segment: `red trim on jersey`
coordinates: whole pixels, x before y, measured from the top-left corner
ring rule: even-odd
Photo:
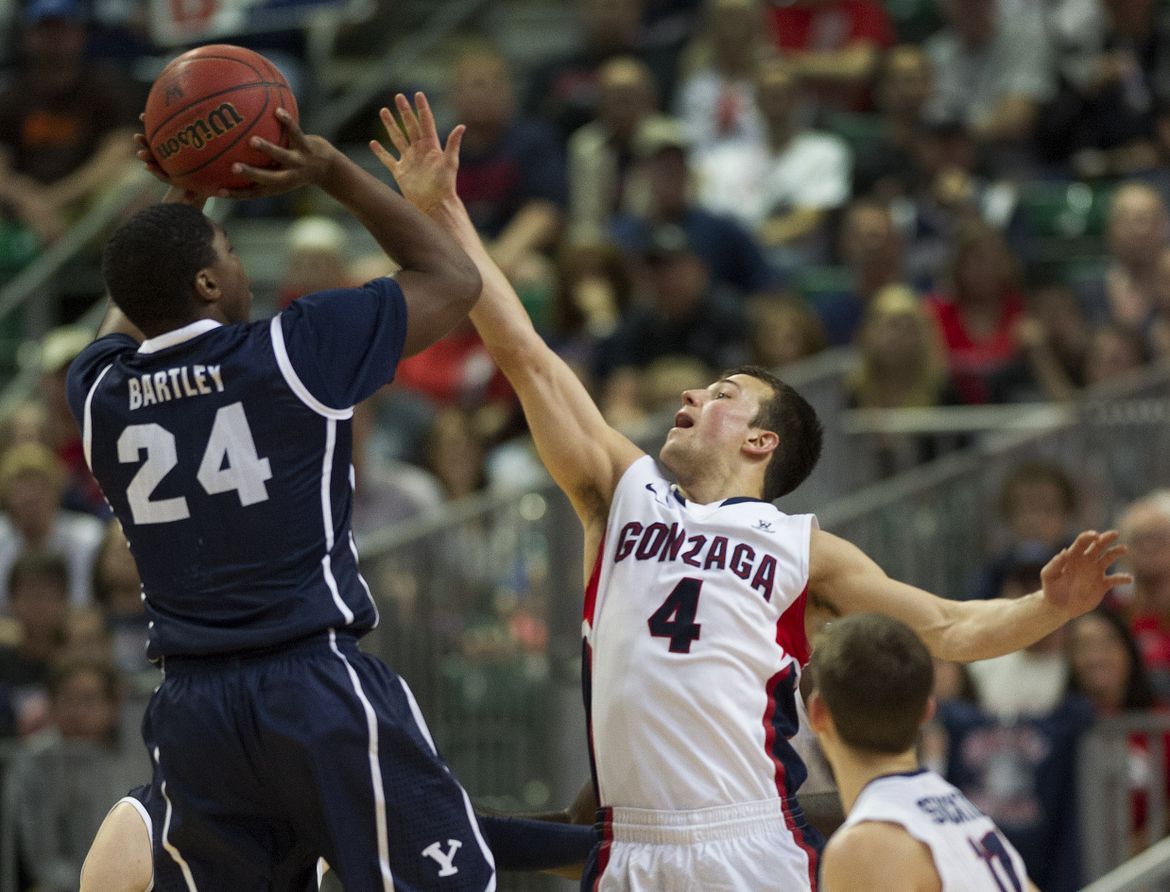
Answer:
[[[603,535],[600,541],[589,581],[585,590],[584,603],[584,619],[592,629],[594,618],[594,613],[605,544],[605,536]]]
[[[817,877],[818,853],[805,839],[803,832],[798,828],[788,806],[787,795],[787,773],[785,763],[776,756],[775,743],[778,731],[775,719],[777,708],[776,692],[784,681],[797,671],[791,662],[787,664],[770,678],[767,684],[768,701],[763,718],[765,737],[765,749],[774,766],[774,777],[777,794],[783,805],[782,811],[785,824],[798,848],[805,852],[808,863],[810,889],[817,890]],[[795,653],[786,649],[786,636],[792,634],[785,619],[792,607],[778,619],[776,639],[778,645],[795,658]],[[801,629],[803,627],[803,606],[807,592],[807,588],[793,605],[800,604]],[[807,640],[803,633],[800,637],[805,647],[803,661],[807,661]],[[794,696],[800,696],[798,689]]]
[[[610,858],[613,838],[613,825],[612,809],[607,807],[599,810],[599,815],[601,827],[601,841],[598,848],[597,858],[595,864],[595,876],[591,886],[592,892],[596,892],[599,888]]]
[[[805,618],[808,591],[807,583],[804,590],[781,615],[778,621],[776,640],[785,653],[795,658],[802,667],[807,664],[811,654],[811,647],[807,637]]]

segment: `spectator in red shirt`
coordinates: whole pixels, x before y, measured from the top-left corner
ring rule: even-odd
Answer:
[[[821,102],[844,109],[857,110],[869,104],[869,86],[883,50],[895,44],[895,34],[888,15],[882,4],[873,0],[793,0],[785,4],[773,3],[771,12],[777,45],[796,72],[812,89]]]
[[[1131,627],[1137,640],[1144,665],[1149,671],[1157,693],[1165,699],[1170,699],[1170,490],[1157,490],[1133,502],[1123,513],[1118,524],[1123,540],[1129,548],[1127,561],[1134,578],[1132,598],[1129,604]]]
[[[998,231],[982,222],[971,220],[963,225],[956,238],[951,266],[949,292],[931,295],[927,302],[940,324],[955,385],[964,403],[981,404],[995,401],[1000,395],[997,390],[998,381],[1011,371],[1019,355],[1014,326],[1024,310],[1016,262]]]
[[[1069,691],[1081,694],[1089,700],[1099,718],[1121,716],[1130,711],[1150,711],[1165,712],[1165,704],[1159,701],[1138,652],[1138,648],[1123,618],[1114,611],[1101,607],[1071,622],[1066,628],[1065,644],[1069,667]],[[1129,734],[1127,742],[1126,773],[1130,791],[1131,815],[1131,855],[1143,849],[1147,831],[1149,782],[1155,775],[1151,762],[1149,735],[1136,732]],[[1170,783],[1170,735],[1164,735],[1162,777]]]

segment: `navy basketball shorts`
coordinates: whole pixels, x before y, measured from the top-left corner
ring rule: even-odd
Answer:
[[[163,682],[153,696],[144,717],[143,736],[154,763],[151,810],[163,818],[154,822],[155,891],[214,892],[315,888],[317,857],[325,859],[348,890],[356,892],[427,890],[494,890],[496,870],[468,797],[438,753],[408,685],[380,661],[361,652],[352,636],[330,633],[250,656],[166,658]]]

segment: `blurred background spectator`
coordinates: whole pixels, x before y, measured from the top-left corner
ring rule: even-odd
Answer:
[[[136,118],[131,86],[114,71],[94,66],[85,56],[87,29],[81,0],[35,0],[25,7],[22,49],[16,69],[6,87],[0,91],[0,206],[49,242],[59,236],[83,204],[129,170],[134,161],[131,137]]]

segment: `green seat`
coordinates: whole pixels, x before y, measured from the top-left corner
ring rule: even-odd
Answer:
[[[813,266],[800,269],[796,274],[794,284],[796,292],[814,308],[825,300],[853,290],[853,280],[851,272],[846,267],[828,266]]]
[[[1111,183],[1090,185],[1082,182],[1049,182],[1040,181],[1023,184],[1020,195],[1020,208],[1031,235],[1037,237],[1068,238],[1101,238],[1104,234],[1110,200],[1115,186]]]
[[[934,33],[944,24],[937,0],[885,0],[885,6],[889,15],[899,42],[918,44]]]
[[[878,115],[826,110],[820,115],[819,124],[820,128],[838,136],[847,142],[851,148],[856,149],[880,138],[883,131],[882,119]]]

